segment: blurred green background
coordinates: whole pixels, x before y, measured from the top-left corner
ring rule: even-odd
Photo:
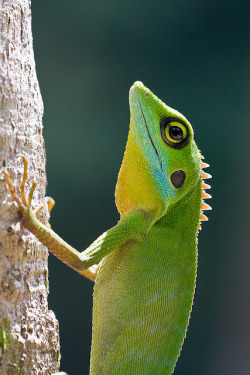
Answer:
[[[249,1],[189,1],[129,0],[125,1],[77,0],[32,0],[34,45],[37,71],[45,107],[44,129],[47,157],[48,193],[57,201],[51,220],[53,229],[78,250],[84,249],[99,235],[117,222],[118,216],[114,201],[114,189],[126,142],[129,122],[128,91],[134,81],[140,80],[167,104],[183,113],[193,125],[197,144],[211,166],[209,171],[212,175],[213,212],[209,212],[210,221],[204,224],[199,237],[199,263],[197,288],[191,322],[183,350],[175,371],[175,375],[245,375],[250,373],[250,274],[249,270],[250,260],[247,233],[249,221],[247,201],[249,188],[248,161],[249,122],[247,94],[249,90]],[[91,336],[92,284],[50,255],[50,289],[49,306],[55,312],[60,324],[62,354],[61,369],[72,375],[88,374]]]

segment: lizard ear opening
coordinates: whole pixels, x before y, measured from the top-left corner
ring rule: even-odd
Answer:
[[[180,188],[183,184],[185,180],[186,176],[186,173],[182,170],[178,170],[174,172],[171,176],[171,181],[174,187],[176,188]]]

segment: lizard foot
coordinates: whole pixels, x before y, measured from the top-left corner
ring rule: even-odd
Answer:
[[[37,182],[33,180],[31,181],[32,183],[30,191],[28,195],[28,199],[26,199],[25,190],[25,186],[27,179],[28,162],[26,158],[23,156],[18,156],[22,161],[24,166],[24,170],[22,182],[20,187],[21,191],[21,198],[20,200],[17,196],[9,175],[7,172],[3,171],[2,172],[8,185],[9,189],[10,192],[14,200],[17,204],[20,210],[23,219],[27,218],[26,217],[27,210],[32,210],[32,208],[31,204],[34,192],[37,185]],[[39,212],[45,207],[41,204],[33,210],[36,216],[41,222],[45,224],[45,220],[43,218],[39,217],[38,216]],[[50,197],[46,197],[47,202],[48,206],[48,211],[50,212],[53,207],[55,203],[55,201],[51,198]]]

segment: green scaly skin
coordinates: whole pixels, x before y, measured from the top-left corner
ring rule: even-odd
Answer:
[[[172,374],[186,334],[194,294],[197,264],[197,232],[200,220],[207,219],[201,214],[201,210],[210,208],[201,200],[210,196],[201,189],[207,187],[201,180],[210,176],[202,171],[201,155],[194,141],[192,127],[185,117],[162,102],[140,82],[135,82],[130,91],[130,108],[131,116],[129,136],[116,188],[116,202],[121,218],[117,225],[102,235],[87,249],[81,253],[70,246],[38,219],[29,202],[27,203],[22,190],[22,203],[16,196],[8,176],[4,171],[12,195],[21,210],[23,224],[57,257],[80,273],[92,279],[96,278],[94,291],[93,330],[90,371],[90,375],[136,375],[168,375]],[[99,262],[99,266],[94,271],[88,268]]]

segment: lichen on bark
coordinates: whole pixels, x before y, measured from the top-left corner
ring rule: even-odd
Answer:
[[[21,226],[18,210],[11,197],[4,179],[0,176],[0,326],[8,337],[0,349],[0,373],[10,375],[15,374],[50,374],[58,371],[59,351],[58,323],[52,311],[48,310],[47,298],[48,294],[48,274],[47,265],[48,251],[37,239]],[[36,73],[33,50],[31,23],[31,5],[30,0],[0,0],[0,169],[8,170],[18,194],[20,191],[20,183],[22,178],[23,168],[21,161],[16,159],[17,155],[22,154],[29,160],[29,178],[39,182],[32,201],[36,205],[43,202],[46,206],[44,199],[46,184],[45,164],[46,160],[42,130],[43,105]],[[47,213],[45,209],[43,215],[47,219]]]

